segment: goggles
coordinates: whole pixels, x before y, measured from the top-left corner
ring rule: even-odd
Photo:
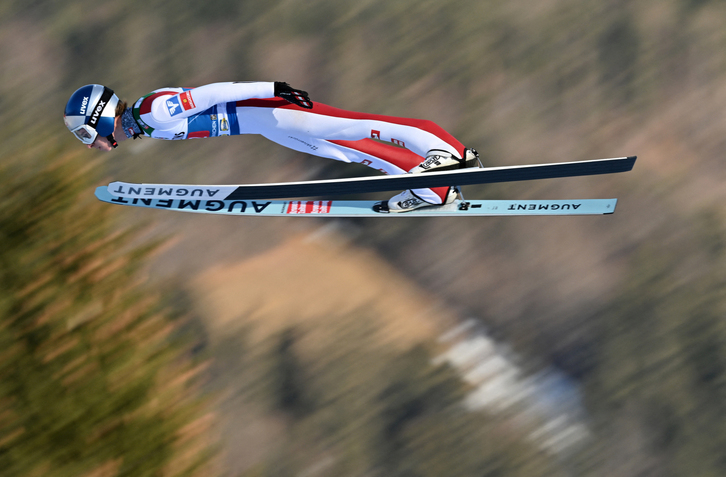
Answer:
[[[94,143],[99,133],[92,127],[86,124],[84,124],[70,131],[84,144],[89,145]]]

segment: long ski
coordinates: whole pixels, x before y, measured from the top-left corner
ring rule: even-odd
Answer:
[[[554,200],[481,200],[457,201],[449,205],[423,208],[404,213],[380,213],[373,210],[374,201],[303,200],[299,201],[242,200],[211,200],[187,198],[174,199],[128,198],[120,197],[110,194],[106,186],[97,187],[95,194],[98,199],[107,203],[161,210],[170,210],[203,214],[257,216],[360,217],[416,217],[439,216],[544,216],[567,215],[592,215],[613,214],[618,199]]]
[[[470,168],[451,171],[396,175],[281,183],[234,185],[184,185],[162,184],[138,184],[122,182],[113,182],[108,185],[109,192],[118,197],[153,199],[239,200],[259,200],[321,196],[328,197],[341,195],[457,185],[461,186],[466,185],[556,178],[614,173],[630,171],[634,165],[637,156],[572,162],[485,168]]]

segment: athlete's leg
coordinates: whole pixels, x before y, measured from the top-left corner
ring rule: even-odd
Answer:
[[[421,157],[404,148],[386,144],[369,139],[357,141],[327,141],[305,136],[298,133],[294,135],[283,131],[277,131],[262,135],[268,139],[288,148],[321,157],[333,159],[345,162],[362,164],[387,174],[404,174],[422,161]],[[449,190],[448,186],[431,189],[416,189],[415,193],[427,202],[434,204],[443,203]]]
[[[237,103],[237,111],[241,132],[250,132],[262,134],[283,130],[295,134],[300,134],[325,140],[355,141],[368,138],[378,139],[396,144],[406,148],[424,158],[430,150],[444,150],[460,158],[464,155],[464,146],[450,134],[432,121],[353,112],[331,107],[317,102],[311,110],[300,108],[283,100],[271,99],[241,101]]]
[[[354,161],[377,169],[388,174],[399,174],[407,172],[414,168],[421,162],[422,158],[416,154],[404,148],[367,139],[356,141],[327,141],[337,146],[348,156],[363,159]],[[430,204],[441,204],[446,200],[450,187],[437,187],[439,188],[415,189],[411,192]],[[395,172],[390,171],[391,165],[395,168]],[[381,164],[384,167],[376,167]]]
[[[389,174],[398,174],[408,172],[423,162],[429,151],[435,150],[447,152],[459,158],[464,156],[464,146],[450,134],[431,121],[353,112],[331,107],[317,102],[312,110],[302,109],[283,100],[244,100],[237,103],[237,113],[241,133],[258,133],[277,143],[295,150],[347,162],[357,162]],[[432,189],[417,189],[412,192],[428,203],[439,204],[445,202],[449,192],[448,186]],[[397,146],[376,142],[370,138],[391,142]]]

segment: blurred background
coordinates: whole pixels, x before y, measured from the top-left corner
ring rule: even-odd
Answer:
[[[0,12],[0,476],[726,476],[726,251],[725,245],[726,3],[714,0],[508,0],[396,0],[98,1],[2,0]],[[109,206],[94,199],[94,188],[112,181],[179,183],[251,183],[357,176],[372,171],[290,151],[253,136],[178,142],[137,140],[106,154],[85,149],[64,127],[61,115],[69,95],[82,84],[103,83],[129,102],[157,88],[240,80],[286,81],[318,101],[345,109],[432,120],[481,153],[485,167],[639,155],[634,171],[625,174],[465,187],[468,198],[517,199],[619,198],[616,214],[602,217],[383,219],[346,220],[209,217]]]

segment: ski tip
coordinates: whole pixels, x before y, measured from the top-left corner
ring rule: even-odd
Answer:
[[[119,181],[115,181],[110,183],[109,183],[106,188],[108,192],[112,194],[113,195],[112,191],[117,191],[123,189],[123,187],[127,185],[127,183]]]
[[[636,161],[637,157],[638,156],[627,156],[626,160],[627,159],[628,160],[630,167],[629,171],[630,170],[632,169]]]

